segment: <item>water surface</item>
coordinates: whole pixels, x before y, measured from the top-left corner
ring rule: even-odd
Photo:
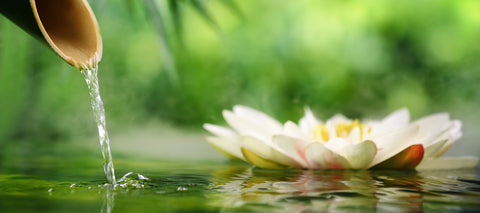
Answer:
[[[324,171],[290,170],[282,171],[257,169],[245,164],[225,161],[199,160],[173,160],[157,158],[143,158],[136,156],[116,156],[117,175],[121,176],[129,171],[136,171],[151,179],[143,182],[143,186],[111,189],[104,187],[106,181],[103,172],[98,165],[102,162],[97,153],[74,148],[54,149],[45,148],[32,148],[36,153],[25,151],[25,154],[12,150],[0,159],[0,212],[37,212],[41,210],[47,212],[206,212],[296,212],[345,211],[414,212],[465,211],[476,212],[480,211],[480,171],[474,169],[441,171]],[[71,152],[66,154],[65,149]]]

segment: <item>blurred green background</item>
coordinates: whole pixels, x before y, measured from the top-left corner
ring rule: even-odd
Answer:
[[[293,1],[215,0],[127,1],[100,0],[90,2],[99,22],[104,42],[104,55],[99,67],[100,88],[107,114],[107,124],[111,137],[137,143],[144,139],[119,133],[140,132],[135,135],[145,135],[166,129],[177,134],[203,135],[202,123],[224,123],[220,112],[237,104],[243,104],[266,112],[282,121],[290,120],[297,121],[308,104],[319,118],[326,119],[338,112],[354,117],[370,117],[379,118],[400,107],[408,107],[414,119],[432,113],[445,111],[464,122],[464,137],[448,153],[479,155],[480,116],[477,112],[480,106],[480,12],[480,1],[473,0],[457,1],[352,1],[348,0],[334,1],[301,0]],[[4,155],[12,147],[33,144],[52,147],[59,141],[78,142],[78,138],[93,137],[97,134],[86,85],[80,72],[66,64],[44,45],[33,39],[4,17],[0,17],[0,150]],[[174,140],[152,137],[152,143],[173,143]],[[207,144],[202,139],[194,143]],[[153,13],[151,2],[156,6]]]

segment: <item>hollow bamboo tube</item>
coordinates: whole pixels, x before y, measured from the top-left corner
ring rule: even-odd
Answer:
[[[0,0],[0,12],[6,17],[34,37],[44,42],[50,47],[64,60],[71,65],[79,69],[86,69],[97,65],[102,56],[102,41],[97,21],[91,8],[86,0]]]

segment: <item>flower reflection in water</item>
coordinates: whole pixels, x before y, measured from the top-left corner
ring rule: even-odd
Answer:
[[[226,210],[255,211],[267,210],[271,212],[277,211],[281,212],[330,211],[349,211],[353,210],[360,211],[376,210],[385,211],[420,212],[424,210],[480,210],[480,205],[478,201],[480,197],[480,178],[474,170],[460,170],[444,172],[440,171],[368,171],[306,170],[266,170],[255,168],[248,168],[233,166],[221,171],[213,172],[213,182],[211,186],[211,205]]]

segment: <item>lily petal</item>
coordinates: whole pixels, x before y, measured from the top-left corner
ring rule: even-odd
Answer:
[[[325,147],[342,156],[349,162],[350,168],[354,169],[367,168],[370,163],[371,163],[377,152],[377,148],[374,142],[369,140],[364,141],[358,144],[353,144],[349,142],[342,138],[334,138],[325,144]]]
[[[424,160],[415,168],[418,170],[422,170],[453,169],[473,168],[477,165],[478,161],[478,157],[468,156],[463,156],[465,157],[461,157],[429,158]]]
[[[367,140],[355,145],[349,145],[345,147],[339,152],[337,152],[347,160],[350,166],[350,168],[355,169],[366,169],[373,159],[377,151],[377,149],[375,143],[371,141]]]
[[[414,139],[418,132],[419,127],[410,125],[405,128],[403,128],[387,133],[389,134],[379,135],[371,139],[371,140],[375,142],[377,147],[377,153],[371,163],[369,167],[372,167],[392,157],[415,143]]]
[[[410,118],[409,112],[407,109],[403,108],[401,109],[396,111],[390,114],[386,117],[379,123],[375,124],[373,130],[375,135],[376,134],[381,134],[388,131],[395,129],[404,127],[408,125]]]
[[[362,140],[362,136],[361,132],[360,127],[357,126],[356,128],[355,126],[346,138],[350,141],[354,141],[361,142]]]
[[[203,125],[204,129],[205,129],[209,131],[213,134],[217,136],[232,137],[237,137],[238,135],[236,132],[229,128],[224,127],[216,125],[210,124],[205,124]]]
[[[316,143],[318,142],[310,144],[311,145],[307,146],[305,155],[309,164],[312,169],[346,169],[350,168],[348,161],[343,157],[326,148],[322,143]]]
[[[435,154],[435,157],[439,157],[440,156],[450,148],[453,144],[455,142],[462,136],[461,128],[462,124],[461,122],[456,120],[457,121],[453,121],[453,126],[449,132],[447,133],[448,135],[449,140],[447,142],[438,153]]]
[[[299,167],[298,163],[290,157],[284,153],[280,151],[275,147],[266,144],[262,141],[254,137],[247,136],[243,136],[242,139],[243,147],[254,153],[263,159],[279,164],[286,166]]]
[[[273,162],[258,155],[256,153],[249,150],[245,148],[241,148],[241,150],[246,159],[251,163],[256,166],[260,168],[269,169],[283,169],[287,167],[274,162]]]
[[[442,131],[450,126],[449,115],[448,113],[436,113],[438,114],[433,114],[422,118],[411,123],[414,125],[418,125],[421,127],[420,130],[419,135],[422,136],[423,134],[427,134],[430,132]]]
[[[425,146],[429,146],[430,143],[437,142],[439,136],[444,134],[448,129],[452,127],[453,123],[449,121],[449,117],[448,113],[438,113],[420,119],[412,123],[411,125],[415,125],[419,126],[419,133],[418,131],[417,141],[421,143]]]
[[[317,124],[321,123],[321,121],[316,118],[310,108],[306,107],[305,108],[305,115],[300,119],[299,124],[300,129],[302,130],[304,134],[308,136],[312,135],[312,131]]]
[[[340,123],[346,123],[350,121],[350,119],[349,119],[343,115],[341,114],[335,114],[335,115],[331,117],[331,118],[326,121],[326,125],[328,126],[330,125],[334,125]]]
[[[424,150],[423,145],[419,144],[416,144],[411,146],[392,157],[388,159],[373,167],[371,168],[374,169],[413,169],[422,161],[424,154]]]
[[[445,140],[441,140],[424,147],[425,148],[424,159],[425,157],[424,161],[427,158],[431,158],[435,156],[438,152],[439,153],[444,146],[448,141],[446,138]]]
[[[324,144],[327,148],[337,153],[342,152],[340,151],[346,147],[353,145],[345,139],[343,138],[336,137],[331,139],[326,143]]]
[[[281,123],[264,113],[248,107],[240,105],[237,105],[233,107],[233,112],[236,114],[253,122],[260,123],[267,128],[272,130],[273,131],[281,131],[282,127]]]
[[[258,122],[255,122],[240,116],[230,111],[226,110],[224,110],[223,115],[228,124],[240,135],[243,135],[252,136],[260,139],[267,143],[270,143],[271,139],[271,135],[273,134],[273,130],[270,129],[265,126],[261,125],[260,126]]]
[[[206,137],[207,142],[209,143],[215,148],[230,158],[236,160],[234,159],[246,160],[243,156],[241,151],[240,142],[238,138],[224,137],[215,137],[209,136],[211,137]]]
[[[304,168],[308,168],[309,167],[305,156],[305,149],[309,144],[310,143],[306,141],[301,139],[291,137],[284,135],[274,135],[273,138],[274,144],[275,144],[287,155],[291,158],[295,160],[298,164],[299,165]]]
[[[297,138],[306,139],[306,137],[304,133],[296,124],[290,121],[287,121],[284,125],[284,134],[288,135],[289,136]]]

